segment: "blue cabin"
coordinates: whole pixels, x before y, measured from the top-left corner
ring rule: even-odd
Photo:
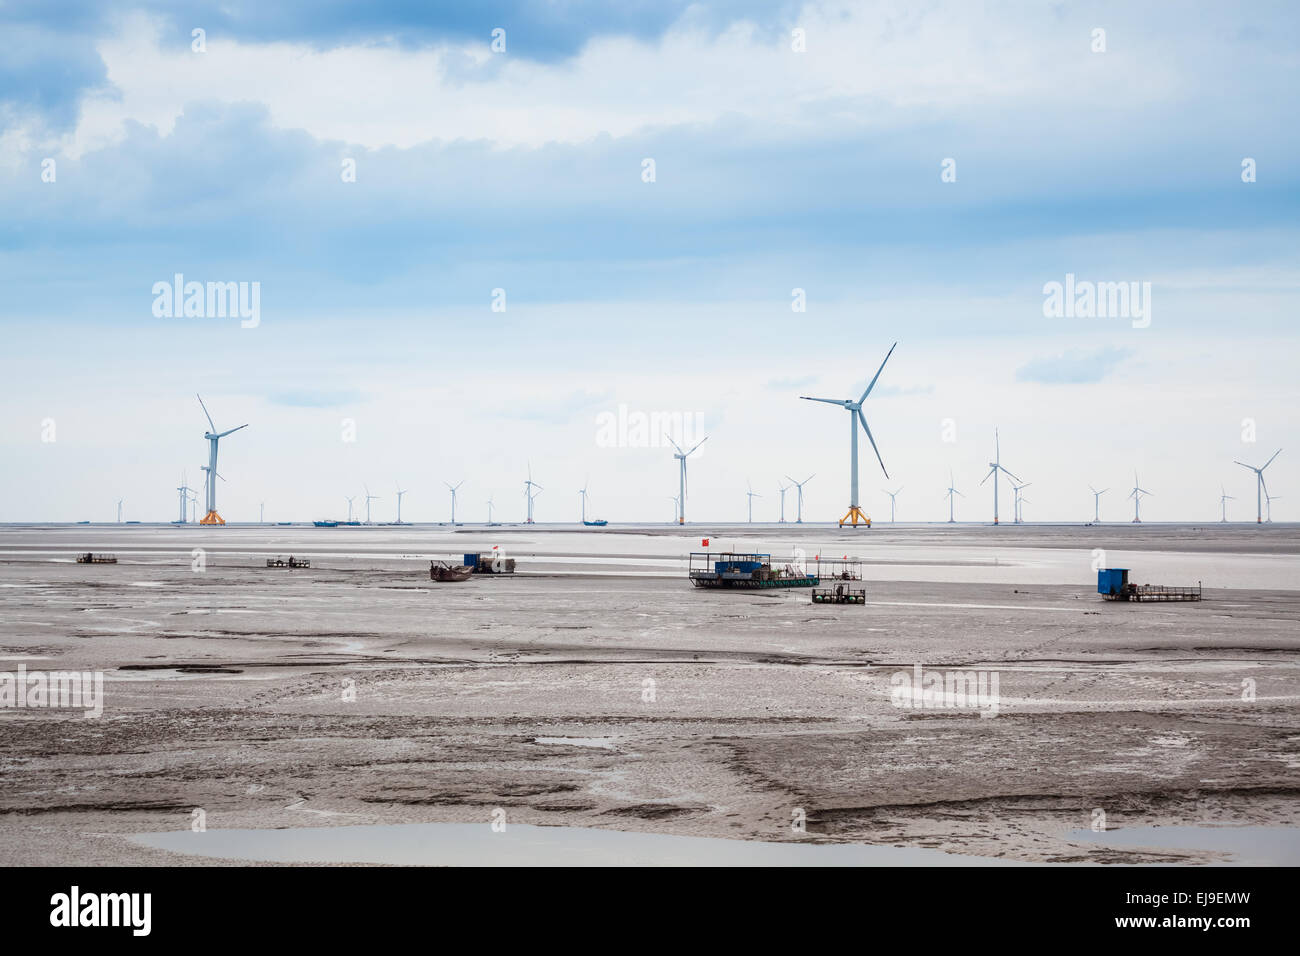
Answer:
[[[1121,594],[1127,586],[1129,569],[1125,568],[1113,568],[1109,569],[1099,569],[1097,589],[1099,594],[1113,596]]]

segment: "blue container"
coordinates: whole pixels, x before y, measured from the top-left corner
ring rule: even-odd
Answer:
[[[479,555],[478,553],[466,553],[464,556],[463,565],[471,567],[477,567],[478,563]]]
[[[1111,569],[1099,569],[1098,574],[1098,579],[1097,592],[1104,595],[1118,595],[1127,583],[1129,568],[1113,568]]]

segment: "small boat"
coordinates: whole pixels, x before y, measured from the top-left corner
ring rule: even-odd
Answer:
[[[340,522],[332,520],[317,520],[312,522],[315,527],[339,527]]]
[[[593,520],[584,520],[583,523],[586,526],[602,527],[607,525],[607,520],[603,519],[597,519]]]
[[[442,582],[455,582],[468,580],[473,572],[473,568],[467,565],[449,565],[444,561],[431,562],[430,569],[430,578],[435,581]]]

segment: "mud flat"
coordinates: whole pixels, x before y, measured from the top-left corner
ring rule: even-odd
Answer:
[[[1300,827],[1300,527],[1157,526],[885,526],[853,536],[828,526],[579,529],[571,527],[192,528],[96,526],[0,528],[0,670],[102,671],[104,715],[34,708],[0,709],[0,863],[221,863],[232,857],[148,846],[131,835],[190,830],[199,809],[208,831],[406,824],[524,824],[756,841],[871,844],[1029,863],[1259,862],[1232,851],[1233,840],[1188,838],[1186,827]],[[715,547],[864,558],[867,606],[811,606],[806,591],[694,592],[685,581],[685,556],[705,534]],[[920,665],[924,672],[976,671],[997,679],[996,707],[901,707],[894,689]],[[1091,568],[1101,550],[1105,564],[1131,567],[1138,582],[1205,585],[1202,604],[1128,605],[1100,601]],[[451,584],[429,582],[428,560],[496,547],[517,558],[520,574]],[[1090,839],[1098,820],[1109,830],[1179,826],[1179,840]],[[116,552],[118,565],[75,565],[77,551]],[[266,569],[267,556],[310,557],[310,569]]]

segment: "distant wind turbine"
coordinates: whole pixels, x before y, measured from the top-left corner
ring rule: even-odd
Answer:
[[[964,497],[964,495],[957,490],[954,485],[952,472],[950,470],[950,480],[946,495],[948,497],[950,508],[950,514],[949,523],[955,523],[954,508],[954,495]]]
[[[189,500],[189,495],[193,490],[188,487],[187,480],[187,475],[183,471],[182,485],[177,488],[179,500],[179,506],[180,512],[178,523],[183,524],[187,523],[187,504]]]
[[[891,523],[895,523],[895,515],[896,495],[902,491],[904,486],[900,486],[900,488],[893,492],[889,492],[888,490],[882,489],[883,493],[889,496],[891,503]]]
[[[707,436],[690,449],[690,451],[683,452],[680,446],[669,437],[664,435],[677,451],[673,457],[678,460],[680,465],[679,474],[678,525],[684,525],[684,506],[687,494],[688,484],[686,459],[698,449],[704,442],[708,440]]]
[[[1151,495],[1152,493],[1140,487],[1140,483],[1135,470],[1135,484],[1133,489],[1128,497],[1134,499],[1135,511],[1135,516],[1132,523],[1141,523],[1140,514],[1140,503],[1142,495]]]
[[[1031,483],[1026,483],[1028,482],[1017,485],[1013,483],[1014,498],[1013,511],[1013,515],[1014,523],[1022,523],[1021,506],[1023,500],[1022,493],[1024,488],[1029,487]]]
[[[1257,523],[1263,523],[1263,499],[1267,494],[1267,488],[1264,479],[1264,471],[1282,451],[1280,447],[1274,454],[1263,466],[1256,468],[1243,462],[1234,460],[1234,462],[1254,472],[1257,479]]]
[[[525,482],[526,508],[526,523],[530,524],[534,523],[533,514],[533,505],[535,497],[543,491],[543,487],[531,480],[531,465],[529,461],[528,466],[528,476]],[[536,494],[532,490],[534,487],[538,489]]]
[[[457,496],[457,490],[464,484],[463,480],[454,486],[446,482],[443,483],[449,488],[451,497],[451,524],[454,528],[456,524],[455,512]]]
[[[753,497],[761,497],[761,495],[753,492],[752,490],[752,486],[747,479],[748,519],[749,523],[753,523],[752,512]]]
[[[200,396],[195,393],[212,429],[203,435],[209,442],[209,464],[201,467],[206,473],[206,502],[207,512],[199,523],[207,525],[225,525],[224,521],[216,510],[216,480],[220,477],[217,470],[219,443],[220,439],[246,427],[247,423],[226,431],[218,433],[210,415]]]
[[[122,507],[124,499],[120,497],[117,502],[117,523],[122,524]]]
[[[1226,512],[1226,500],[1235,500],[1235,497],[1227,495],[1225,487],[1221,483],[1221,523],[1227,523]]]
[[[371,509],[370,504],[372,500],[379,500],[380,496],[371,495],[368,490],[368,486],[362,485],[365,490],[366,514],[366,523],[371,524]]]
[[[395,481],[395,490],[397,502],[397,511],[396,524],[400,525],[403,523],[401,517],[401,512],[402,496],[409,492],[406,490],[400,489],[400,483]]]
[[[348,517],[347,519],[349,523],[353,520],[353,503],[356,496],[345,496],[348,503]]]
[[[862,406],[874,387],[886,363],[897,345],[896,341],[887,354],[876,374],[858,400],[845,399],[841,400],[800,396],[804,400],[808,400],[841,406],[850,412],[851,444],[850,499],[849,510],[839,523],[841,527],[847,522],[856,528],[860,521],[870,526],[870,521],[862,512],[859,505],[858,486],[858,425],[860,424],[876,454],[885,477],[889,477],[862,410]]]
[[[1266,495],[1266,499],[1265,503],[1266,511],[1266,522],[1271,523],[1271,501],[1280,498],[1281,496]]]
[[[1090,490],[1094,495],[1094,523],[1099,523],[1099,500],[1101,495],[1107,492],[1109,488],[1103,489],[1099,491],[1089,485]]]
[[[796,523],[802,523],[802,510],[803,486],[812,480],[816,473],[810,475],[801,482],[794,479],[788,475],[786,477],[796,486],[797,492],[797,516]]]
[[[991,470],[981,482],[982,486],[991,476],[994,480],[993,490],[994,494],[994,525],[999,524],[999,499],[998,488],[1000,481],[1000,474],[1005,474],[1014,481],[1021,481],[1018,477],[1000,464],[1000,440],[998,431],[995,427],[995,460],[989,463]]]
[[[792,486],[782,486],[778,481],[778,486],[780,494],[780,522],[785,524],[784,507],[785,494]]]

